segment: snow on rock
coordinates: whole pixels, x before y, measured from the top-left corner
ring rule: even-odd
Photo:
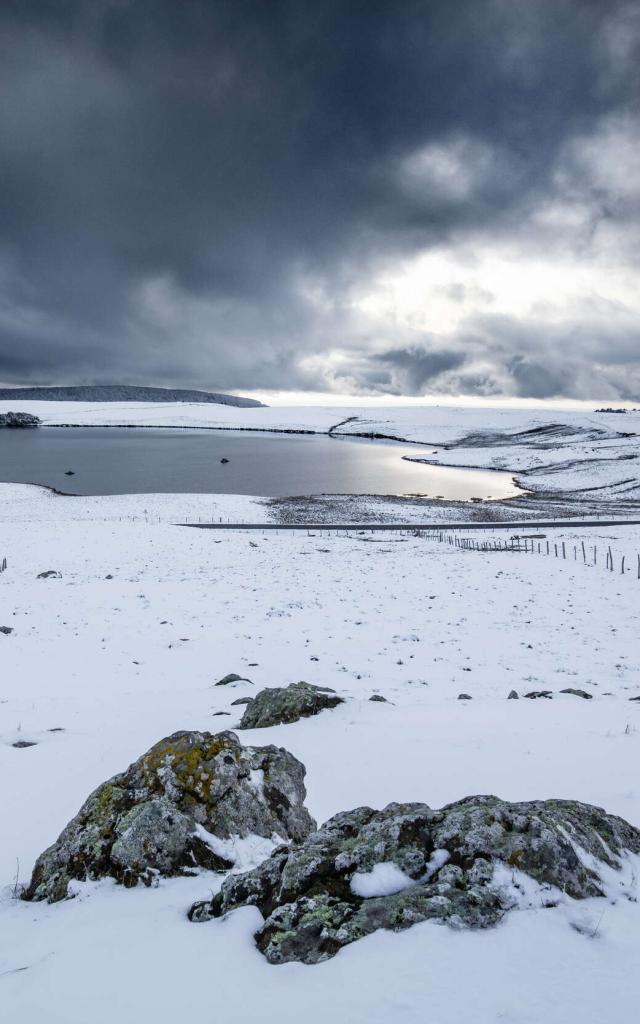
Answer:
[[[228,839],[221,839],[209,832],[202,825],[196,824],[196,834],[226,865],[230,865],[233,871],[248,871],[260,865],[277,847],[282,846],[285,840],[275,832],[271,838],[253,834],[243,837],[235,835]]]
[[[149,886],[158,875],[168,876],[188,873],[197,867],[224,871],[237,862],[240,849],[229,845],[230,841],[257,835],[270,840],[274,835],[300,841],[315,825],[305,808],[304,766],[285,750],[272,747],[243,747],[233,732],[218,733],[178,732],[158,743],[123,773],[103,784],[91,795],[54,844],[39,857],[23,898],[56,902],[68,896],[69,881],[112,877],[129,888],[141,881]],[[262,772],[262,786],[255,785],[256,772]]]
[[[567,897],[577,900],[606,896],[611,873],[620,874],[615,895],[636,899],[634,873],[628,879],[621,870],[626,856],[640,854],[640,830],[598,808],[574,801],[555,800],[509,803],[490,796],[469,797],[436,811],[423,804],[391,804],[378,813],[365,807],[336,815],[298,846],[278,850],[253,872],[228,877],[212,900],[194,904],[189,914],[192,921],[204,921],[245,905],[257,906],[266,920],[255,936],[258,947],[273,965],[295,960],[313,964],[332,958],[342,947],[382,928],[398,932],[425,920],[444,921],[454,927],[485,928],[496,924],[508,910],[524,906],[555,906]]]
[[[351,891],[354,895],[364,898],[382,897],[395,894],[418,883],[402,871],[392,861],[376,863],[369,872],[357,872],[352,875],[350,882]]]

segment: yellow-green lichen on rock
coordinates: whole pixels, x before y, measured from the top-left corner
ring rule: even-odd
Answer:
[[[213,898],[194,904],[189,913],[190,920],[200,922],[223,915],[239,906],[256,905],[265,920],[255,937],[258,947],[273,965],[295,960],[310,964],[326,960],[348,944],[381,929],[400,931],[422,921],[433,920],[459,927],[480,928],[494,926],[507,911],[522,906],[547,907],[562,901],[609,895],[635,899],[634,870],[623,872],[623,861],[631,854],[640,854],[640,830],[599,808],[573,801],[553,800],[510,803],[491,796],[472,796],[436,810],[419,803],[392,803],[379,812],[363,807],[336,815],[297,846],[275,852],[253,871],[230,875]]]
[[[189,873],[200,868],[227,870],[232,862],[221,855],[218,841],[253,835],[284,841],[300,841],[316,826],[305,807],[304,766],[286,750],[273,746],[257,747],[243,746],[232,731],[216,734],[182,731],[160,741],[122,773],[98,787],[51,847],[38,858],[24,899],[55,902],[67,896],[69,881],[111,877],[123,885],[152,884],[158,877]]]

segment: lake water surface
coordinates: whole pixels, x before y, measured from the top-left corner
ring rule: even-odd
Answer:
[[[429,457],[433,449],[420,446],[314,435],[299,435],[203,430],[92,428],[0,429],[0,481],[35,483],[82,495],[165,492],[234,494],[279,497],[302,495],[352,493],[392,495],[414,494],[460,500],[475,498],[507,498],[520,493],[508,473],[427,466],[406,461],[402,457]]]

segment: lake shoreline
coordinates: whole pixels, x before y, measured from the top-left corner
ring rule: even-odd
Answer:
[[[428,446],[405,445],[396,441],[314,432],[185,427],[138,428],[121,424],[117,430],[95,424],[90,427],[44,426],[33,432],[0,436],[0,478],[17,483],[38,482],[60,491],[86,495],[109,493],[193,493],[257,495],[274,498],[296,495],[413,495],[425,500],[463,501],[502,500],[522,495],[511,474],[487,470],[430,465],[402,457],[417,450],[427,456]]]

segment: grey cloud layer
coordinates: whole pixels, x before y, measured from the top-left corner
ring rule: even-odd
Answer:
[[[387,319],[358,321],[349,299],[379,268],[436,246],[462,253],[471,236],[478,245],[516,237],[534,249],[561,243],[587,258],[600,222],[617,224],[616,243],[631,261],[637,254],[637,195],[599,180],[596,158],[570,146],[605,124],[631,125],[638,92],[638,4],[619,2],[512,0],[254,0],[109,0],[5,1],[0,12],[0,381],[99,382],[108,380],[230,388],[326,388],[413,394],[454,389],[536,395],[594,393],[594,381],[605,372],[608,391],[621,393],[637,371],[637,338],[611,324],[600,343],[582,310],[571,310],[564,338],[543,336],[517,318],[470,316],[451,337],[417,336]],[[550,198],[580,211],[579,226],[540,226],[535,216]],[[615,354],[624,350],[627,372],[620,372]],[[629,127],[621,135],[632,147],[638,142]],[[581,363],[581,374],[562,372]],[[339,353],[338,367],[324,356]]]

